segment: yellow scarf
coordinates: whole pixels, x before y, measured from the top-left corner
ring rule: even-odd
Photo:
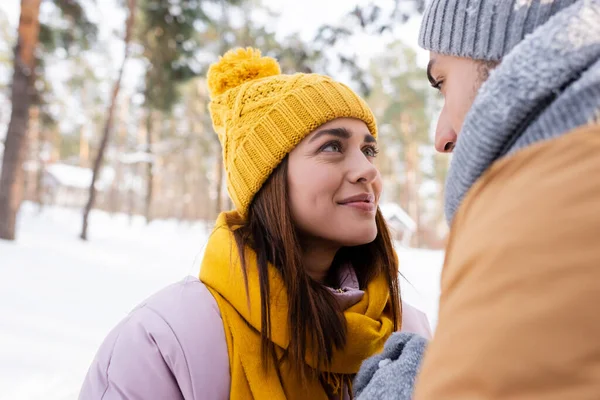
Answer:
[[[287,398],[312,399],[327,399],[327,395],[318,378],[303,385],[284,361],[281,367],[281,382],[272,361],[265,372],[261,357],[261,339],[260,335],[261,319],[259,282],[255,253],[250,249],[246,250],[248,289],[247,295],[235,240],[225,221],[225,214],[221,214],[207,245],[200,272],[200,279],[208,288],[216,299],[223,320],[228,349],[231,378],[230,399],[253,399],[282,400]],[[336,351],[328,372],[342,374],[349,380],[358,370],[362,362],[367,358],[382,351],[386,339],[391,335],[393,328],[388,286],[384,276],[378,276],[369,283],[361,300],[343,312],[347,323],[347,341],[344,349]],[[269,267],[271,327],[271,338],[279,357],[289,344],[288,325],[287,294],[283,283],[276,269]],[[307,353],[307,363],[312,366],[315,358]]]

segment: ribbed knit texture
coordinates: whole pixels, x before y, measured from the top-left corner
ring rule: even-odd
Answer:
[[[466,193],[494,161],[540,141],[552,139],[585,125],[600,123],[600,0],[579,0],[575,4],[559,13],[520,43],[491,74],[480,90],[465,120],[456,146],[447,181],[445,205],[447,220],[451,222]]]
[[[556,13],[574,3],[577,0],[431,0],[425,11],[419,37],[419,45],[425,49],[441,54],[490,61],[499,61],[527,35],[543,24]]]
[[[364,361],[355,379],[353,391],[357,400],[377,400],[381,399],[392,400],[411,400],[415,383],[425,351],[427,344],[426,340],[418,335],[405,332],[396,332],[385,343],[383,352]]]
[[[237,211],[245,217],[251,201],[267,179],[288,153],[311,132],[320,126],[337,118],[348,117],[363,120],[373,136],[377,135],[375,119],[367,104],[347,86],[326,76],[315,74],[278,74],[278,70],[273,70],[273,59],[261,56],[257,49],[238,49],[228,53],[217,63],[212,66],[209,72],[209,85],[214,89],[209,107],[214,128],[222,144],[228,191]]]

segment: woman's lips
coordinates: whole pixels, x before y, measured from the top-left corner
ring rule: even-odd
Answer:
[[[366,212],[373,213],[376,209],[376,205],[371,202],[357,201],[355,202],[349,202],[341,204],[341,205],[351,207],[361,211]]]
[[[348,197],[342,201],[338,202],[339,205],[351,207],[357,210],[368,213],[373,213],[377,208],[375,202],[375,198],[374,194],[370,193],[362,193]]]

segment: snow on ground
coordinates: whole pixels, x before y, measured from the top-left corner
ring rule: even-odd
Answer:
[[[108,331],[126,315],[130,309],[157,290],[188,275],[197,275],[202,254],[210,227],[200,223],[188,224],[171,221],[156,221],[148,226],[138,216],[131,221],[124,215],[113,216],[100,212],[92,212],[90,224],[90,242],[82,242],[78,238],[82,215],[77,211],[50,207],[39,213],[36,205],[25,203],[19,216],[18,242],[0,242],[0,400],[71,400],[77,398],[79,388],[96,350]],[[435,325],[439,292],[439,277],[443,254],[439,252],[406,249],[400,251],[403,299],[425,311]]]

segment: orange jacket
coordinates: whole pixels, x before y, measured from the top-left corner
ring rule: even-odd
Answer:
[[[415,392],[415,400],[470,399],[569,400],[600,399],[600,125],[579,129],[555,139],[533,145],[495,163],[470,190],[456,216],[451,231],[443,273],[438,328],[426,354]]]

